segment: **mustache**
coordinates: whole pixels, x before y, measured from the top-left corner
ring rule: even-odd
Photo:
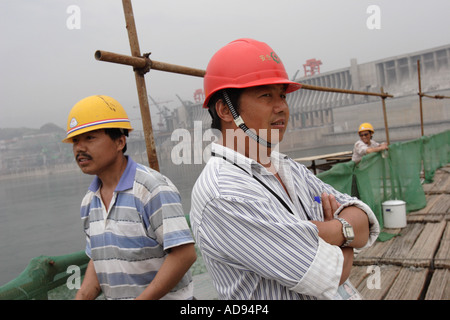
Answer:
[[[76,156],[76,160],[78,161],[79,157],[87,158],[88,160],[92,160],[92,157],[88,154],[83,152],[79,152]]]

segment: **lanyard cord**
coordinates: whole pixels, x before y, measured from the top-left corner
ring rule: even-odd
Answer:
[[[251,176],[256,180],[262,185],[277,198],[280,203],[293,215],[294,215],[291,209],[282,198],[278,195],[270,188],[258,178],[256,176],[252,175]],[[224,156],[217,155],[215,152],[211,152],[212,156],[220,157],[237,167],[246,173],[250,175],[249,173],[241,167],[232,161],[228,159]],[[303,204],[300,198],[298,196],[298,199],[309,221],[311,219],[307,213]]]

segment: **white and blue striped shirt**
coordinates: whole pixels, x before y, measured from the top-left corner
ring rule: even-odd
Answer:
[[[181,245],[194,242],[188,225],[182,209],[180,196],[175,186],[165,177],[156,171],[136,163],[129,156],[127,166],[113,194],[112,200],[108,212],[101,199],[100,190],[101,183],[97,176],[92,182],[87,193],[83,199],[81,207],[81,215],[87,240],[86,253],[93,261],[102,292],[107,299],[134,299],[145,289],[155,276],[165,259],[170,248]],[[163,299],[188,299],[193,297],[193,285],[190,272],[188,272],[170,293],[166,295]]]
[[[335,195],[338,202],[342,204],[336,214],[346,206],[355,205],[367,212],[371,225],[370,238],[366,246],[370,245],[378,238],[379,226],[374,214],[369,207],[357,199],[341,193],[317,178],[304,166],[277,152],[272,152],[272,161],[279,164],[278,173],[286,186],[289,197],[275,176],[258,163],[230,149],[217,144],[212,144],[212,151],[217,155],[210,158],[193,189],[190,217],[195,240],[200,249],[206,266],[221,299],[329,299],[338,298],[337,291],[342,270],[343,256],[339,247],[331,245],[319,238],[317,227],[308,219],[323,221],[322,205],[314,200],[324,192]],[[272,189],[289,207],[291,214],[268,188]]]

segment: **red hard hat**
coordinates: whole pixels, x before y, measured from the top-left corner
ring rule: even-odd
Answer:
[[[206,109],[209,100],[214,93],[220,90],[228,88],[245,88],[249,87],[273,84],[288,84],[287,93],[300,89],[301,84],[289,80],[283,64],[280,59],[276,54],[266,43],[257,41],[252,39],[238,39],[228,44],[215,53],[208,64],[204,78],[204,84],[205,100],[203,106]]]

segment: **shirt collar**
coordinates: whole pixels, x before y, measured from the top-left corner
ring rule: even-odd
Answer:
[[[267,170],[261,165],[257,161],[247,157],[242,154],[220,144],[212,143],[211,147],[211,151],[217,156],[225,159],[238,165],[247,172],[251,175],[253,170],[260,172],[263,170]],[[288,158],[285,154],[280,153],[276,151],[272,151],[271,156],[271,161],[276,165],[282,165],[283,161]]]
[[[127,166],[123,173],[115,190],[116,192],[123,191],[127,190],[133,187],[136,169],[137,168],[137,164],[128,156],[126,156],[127,160]],[[101,185],[101,180],[97,177],[99,176],[95,176],[89,187],[89,191],[95,192],[99,189]]]

